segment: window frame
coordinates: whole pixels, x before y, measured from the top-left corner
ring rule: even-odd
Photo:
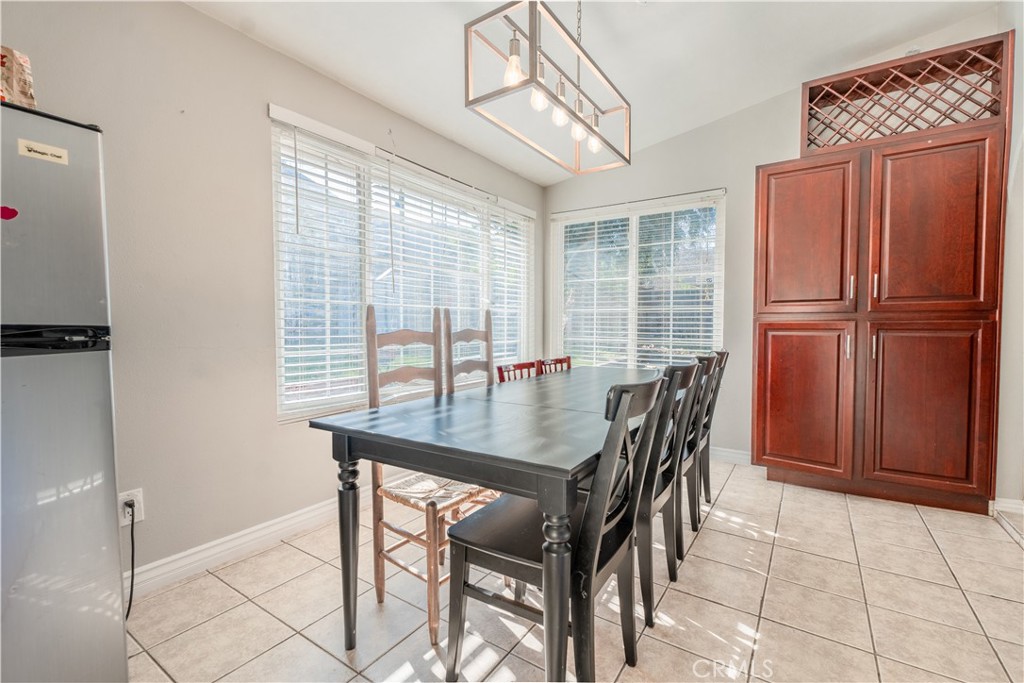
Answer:
[[[627,346],[628,366],[637,367],[637,352],[639,297],[638,257],[639,249],[639,221],[641,216],[715,206],[715,267],[713,271],[717,296],[713,310],[713,320],[720,321],[713,332],[713,346],[721,349],[724,343],[725,257],[726,223],[726,188],[718,189],[598,207],[568,210],[549,214],[548,259],[549,289],[545,292],[546,314],[546,347],[552,355],[564,355],[563,322],[564,310],[565,262],[564,244],[565,226],[576,223],[625,218],[629,220],[628,244],[629,252],[628,277],[628,293],[630,305],[628,328],[629,340]]]

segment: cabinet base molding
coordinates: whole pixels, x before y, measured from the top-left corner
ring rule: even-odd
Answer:
[[[767,480],[850,494],[987,515],[989,514],[989,501],[988,497],[935,491],[920,488],[867,480],[853,480],[841,479],[767,466]]]

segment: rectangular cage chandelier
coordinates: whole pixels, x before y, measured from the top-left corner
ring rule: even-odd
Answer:
[[[630,104],[581,46],[581,9],[577,5],[577,38],[560,22],[546,3],[533,0],[522,0],[507,3],[465,25],[465,98],[467,107],[571,173],[579,175],[621,167],[630,163]]]

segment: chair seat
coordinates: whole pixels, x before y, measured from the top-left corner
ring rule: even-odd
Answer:
[[[507,494],[455,524],[448,529],[449,540],[475,550],[539,568],[543,566],[543,517],[535,500]],[[598,565],[603,566],[608,558],[621,547],[623,539],[618,537],[629,535],[625,532],[621,534],[609,534],[609,538],[603,543]],[[570,545],[575,546],[581,528],[586,500],[577,505],[570,517],[571,540]]]
[[[487,489],[477,486],[439,477],[424,473],[414,473],[395,482],[383,485],[378,489],[383,497],[421,511],[425,511],[429,503],[434,502],[440,512],[465,504],[483,494]]]

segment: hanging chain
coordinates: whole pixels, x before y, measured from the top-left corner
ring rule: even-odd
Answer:
[[[582,14],[582,0],[577,0],[577,43],[582,44],[582,32],[581,28]]]

